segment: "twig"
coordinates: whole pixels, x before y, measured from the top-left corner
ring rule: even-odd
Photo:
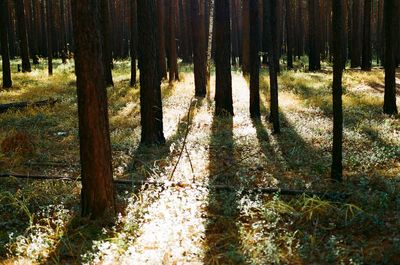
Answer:
[[[37,107],[43,106],[48,104],[53,105],[59,101],[56,99],[47,99],[49,100],[44,100],[30,103],[28,102],[18,102],[14,103],[0,104],[0,113],[3,113],[11,109],[18,109],[27,108],[28,106]]]

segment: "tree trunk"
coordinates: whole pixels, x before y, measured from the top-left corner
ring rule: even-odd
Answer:
[[[361,29],[361,15],[360,17],[361,9],[361,0],[353,0],[352,17],[352,24],[351,53],[351,68],[356,68],[361,66],[361,50],[362,52],[361,43],[361,33],[360,35]]]
[[[142,128],[141,137],[141,143],[148,145],[165,143],[165,140],[163,132],[163,124],[162,107],[160,82],[158,70],[158,66],[159,62],[158,58],[159,54],[157,51],[158,46],[157,43],[157,13],[155,0],[137,0],[138,28],[138,42],[140,77],[140,93],[141,115],[141,124]]]
[[[273,125],[273,130],[276,134],[280,133],[279,109],[278,86],[278,80],[277,76],[276,63],[275,65],[277,55],[276,53],[277,39],[276,14],[277,4],[277,0],[264,0],[264,12],[266,13],[267,21],[265,21],[265,27],[270,38],[268,50],[270,51],[270,62],[269,66],[270,84],[270,113],[269,120]]]
[[[205,97],[206,93],[207,77],[206,79],[207,65],[206,48],[205,7],[204,0],[192,0],[191,4],[192,12],[191,17],[191,21],[193,42],[193,55],[194,67],[195,89],[195,96],[200,97]]]
[[[230,18],[229,0],[215,0],[215,31],[216,51],[215,55],[216,73],[216,92],[215,96],[216,106],[216,115],[234,115],[233,109],[232,90],[231,63],[230,65],[231,46],[230,39],[231,41]]]
[[[343,168],[342,163],[342,153],[343,131],[343,120],[342,97],[342,85],[343,63],[342,53],[343,49],[342,45],[343,39],[344,22],[343,15],[343,0],[334,0],[332,3],[332,7],[333,47],[333,88],[332,92],[333,98],[333,140],[332,155],[331,178],[336,181],[341,181]]]
[[[395,50],[394,52],[396,36],[395,35],[396,11],[395,7],[396,7],[395,0],[384,0],[384,9],[385,47],[385,86],[384,101],[383,112],[386,114],[393,115],[398,113],[396,102],[396,85],[395,66]]]
[[[212,60],[212,42],[214,38],[214,9],[215,5],[214,4],[214,0],[206,0],[208,5],[208,22],[207,35],[208,39],[207,44],[207,84],[208,90],[210,87],[211,72]]]
[[[22,62],[22,72],[31,72],[31,65],[29,60],[30,58],[29,52],[28,37],[26,25],[25,11],[24,6],[24,0],[15,0],[15,7],[17,19],[18,31],[20,43],[21,56]]]
[[[292,34],[293,27],[292,18],[293,16],[292,11],[293,5],[292,7],[292,2],[289,0],[285,0],[286,8],[286,32],[287,52],[287,68],[289,69],[293,69],[293,50],[292,43],[293,43],[292,39],[293,33]]]
[[[8,36],[8,22],[9,18],[8,11],[8,0],[0,0],[0,37],[2,64],[2,72],[3,82],[2,87],[5,88],[11,88],[12,86],[11,71],[10,66],[10,62]]]
[[[50,76],[53,75],[53,61],[52,63],[53,57],[53,48],[52,50],[53,45],[52,34],[53,21],[52,14],[53,16],[52,9],[52,0],[48,0],[46,1],[46,5],[47,11],[46,9],[47,27],[47,45],[48,65],[48,73]]]
[[[158,33],[157,35],[158,39],[157,44],[158,42],[158,50],[160,54],[159,59],[159,68],[160,80],[168,78],[167,77],[167,67],[165,59],[166,59],[165,29],[165,9],[166,5],[165,4],[165,0],[157,0],[157,6],[158,28]]]
[[[259,80],[260,62],[259,54],[260,38],[260,31],[259,26],[260,12],[258,4],[258,0],[250,0],[249,6],[250,22],[250,114],[251,118],[256,119],[260,118],[261,115],[260,110]]]
[[[73,7],[74,37],[76,46],[75,53],[75,72],[77,76],[77,87],[79,122],[80,150],[82,186],[81,197],[81,204],[82,216],[94,219],[115,214],[115,209],[114,186],[113,182],[111,149],[109,129],[107,97],[102,55],[103,41],[103,35],[101,31],[101,0],[73,0]]]
[[[368,71],[371,70],[372,63],[371,52],[371,14],[372,0],[365,0],[364,9],[364,18],[363,37],[362,58],[362,70]]]
[[[130,85],[132,88],[135,84],[136,86],[137,78],[137,66],[136,68],[137,51],[138,36],[137,30],[138,32],[137,23],[137,0],[132,0],[130,1],[131,15],[131,21],[130,19],[131,27],[131,37],[130,44],[131,66],[131,76]],[[165,58],[164,60],[164,70],[165,68]]]
[[[242,47],[243,51],[242,52],[242,70],[244,75],[248,75],[250,71],[250,19],[249,0],[243,0],[242,5],[243,10],[242,11],[242,38],[243,42]]]
[[[319,1],[317,0],[309,0],[308,2],[309,14],[309,71],[317,71],[321,70],[320,57],[320,46],[318,41],[319,31],[319,25],[318,21],[319,13]]]
[[[113,80],[112,73],[112,61],[113,61],[111,48],[112,44],[111,26],[110,21],[110,11],[109,0],[101,0],[101,15],[100,20],[101,26],[101,32],[103,35],[103,42],[102,55],[104,70],[104,77],[106,82],[106,86],[114,86]]]
[[[169,48],[170,52],[169,65],[169,82],[171,83],[176,80],[180,81],[179,80],[177,51],[176,32],[176,28],[177,6],[177,1],[179,0],[169,0],[169,7],[168,5],[169,13],[169,24],[168,22],[169,30]]]

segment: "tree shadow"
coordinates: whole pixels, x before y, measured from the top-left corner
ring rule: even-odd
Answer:
[[[220,185],[239,186],[239,180],[235,173],[230,170],[235,163],[233,132],[233,120],[231,116],[223,117],[214,117],[212,125],[212,133],[210,141],[209,158],[209,189],[207,213],[208,220],[207,220],[205,236],[206,253],[204,259],[205,264],[244,264],[244,257],[240,250],[240,237],[237,223],[239,216],[237,193],[233,190],[225,191],[215,189],[215,185]]]

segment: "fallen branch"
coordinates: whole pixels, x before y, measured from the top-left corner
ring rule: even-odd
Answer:
[[[3,113],[11,109],[23,109],[29,107],[29,106],[34,107],[39,107],[47,105],[53,105],[59,101],[56,99],[47,99],[49,100],[45,100],[34,102],[18,102],[14,103],[0,104],[0,113]]]
[[[209,188],[216,191],[237,192],[244,194],[251,194],[255,193],[268,194],[273,194],[277,193],[288,196],[299,196],[303,195],[312,197],[315,196],[331,200],[342,200],[347,198],[351,195],[347,193],[331,192],[321,192],[306,190],[286,189],[266,187],[243,187],[224,185],[211,185],[206,183],[202,184],[196,184],[180,182],[164,182],[137,180],[118,179],[114,179],[114,184],[125,185],[131,185],[154,186],[166,188],[175,187],[196,189],[199,188]],[[20,179],[43,180],[53,180],[76,181],[81,181],[81,178],[77,177],[77,178],[57,176],[35,175],[29,175],[6,173],[0,173],[0,178],[13,177]]]

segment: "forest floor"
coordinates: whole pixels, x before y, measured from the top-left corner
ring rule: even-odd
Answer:
[[[390,117],[382,114],[384,79],[383,69],[374,68],[370,73],[347,69],[344,76],[344,183],[332,184],[329,180],[331,155],[332,115],[331,89],[332,75],[329,66],[319,73],[308,73],[301,69],[282,72],[279,78],[281,135],[274,135],[266,118],[268,111],[268,73],[262,69],[262,120],[253,122],[249,116],[249,97],[248,82],[239,71],[232,70],[235,117],[231,118],[214,118],[213,90],[209,99],[195,99],[193,74],[191,66],[181,65],[181,82],[162,85],[166,145],[159,147],[139,147],[140,129],[139,88],[129,88],[129,61],[116,61],[114,72],[115,88],[108,88],[110,124],[113,153],[114,178],[163,183],[159,185],[117,185],[118,215],[116,221],[90,222],[79,217],[79,181],[39,180],[2,178],[0,188],[0,263],[14,264],[184,264],[394,264],[400,260],[400,116]],[[47,77],[44,61],[29,74],[13,74],[14,88],[0,91],[0,103],[27,101],[31,102],[51,98],[59,100],[53,105],[9,111],[0,115],[0,173],[55,176],[79,178],[79,156],[76,93],[72,62],[63,66],[57,60],[53,77]],[[299,196],[245,192],[254,187],[272,187],[347,194],[347,197]],[[400,87],[400,72],[396,82]]]

